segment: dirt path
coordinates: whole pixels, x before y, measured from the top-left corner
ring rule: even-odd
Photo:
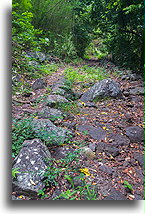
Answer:
[[[96,157],[94,160],[87,157],[83,159],[82,167],[90,169],[89,170],[94,177],[91,181],[95,185],[97,186],[98,196],[98,200],[102,200],[111,193],[113,198],[117,191],[121,192],[120,198],[115,200],[123,200],[121,197],[125,196],[128,200],[143,200],[143,167],[142,163],[143,157],[143,143],[128,143],[125,133],[126,133],[126,127],[134,126],[143,127],[143,95],[132,95],[130,96],[126,96],[124,100],[110,99],[96,102],[94,106],[86,106],[79,100],[75,101],[79,104],[79,113],[74,113],[72,119],[68,118],[61,122],[58,126],[66,127],[63,125],[67,123],[71,124],[75,122],[75,127],[71,128],[75,134],[73,141],[77,148],[77,142],[82,142],[82,146],[86,146],[94,150]],[[46,89],[41,89],[33,93],[29,98],[24,98],[29,102],[19,105],[15,102],[13,105],[13,118],[21,118],[36,112],[44,106],[38,103],[35,107],[32,98],[34,101],[40,97],[46,95]],[[139,80],[133,81],[125,80],[115,77],[121,86],[121,90],[143,86],[143,81]],[[57,72],[46,78],[47,85],[51,86],[58,81],[63,74],[65,68],[61,67]],[[132,185],[133,191],[131,191],[124,187],[124,181],[128,181],[128,183]],[[85,64],[92,66],[97,65],[101,66],[99,63],[94,61],[86,61]],[[94,127],[93,131],[89,130]],[[76,90],[75,86],[74,84],[74,90]],[[107,150],[102,148],[109,148]],[[105,138],[102,138],[103,134]]]

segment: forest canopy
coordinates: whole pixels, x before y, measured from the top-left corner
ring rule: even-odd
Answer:
[[[108,54],[111,54],[111,58],[114,63],[121,66],[138,71],[143,70],[143,1],[139,0],[81,0],[23,0],[13,0],[12,23],[12,34],[13,44],[15,44],[15,54],[18,46],[27,50],[39,50],[56,56],[64,60],[74,59],[78,57],[85,57],[88,50],[95,56],[102,57],[108,56]]]

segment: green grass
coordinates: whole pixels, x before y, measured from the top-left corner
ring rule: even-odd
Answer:
[[[65,71],[65,77],[69,80],[74,83],[79,82],[94,82],[102,80],[109,77],[109,76],[106,71],[106,70],[103,69],[99,67],[90,67],[86,65],[80,67],[77,69],[72,68],[74,67],[67,68]]]
[[[25,70],[22,75],[20,71],[19,73],[17,70],[17,74],[16,76],[13,73],[13,84],[12,91],[13,95],[17,94],[22,95],[25,93],[33,92],[32,91],[32,89],[30,85],[27,81],[28,80],[36,79],[45,77],[46,76],[50,75],[58,70],[58,65],[56,64],[48,64],[46,65],[39,65],[39,69],[34,67],[35,66],[29,66],[26,72]],[[18,74],[22,78],[18,81],[16,77]]]

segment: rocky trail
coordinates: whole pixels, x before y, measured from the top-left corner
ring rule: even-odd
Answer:
[[[33,117],[33,130],[41,136],[43,127],[48,133],[55,132],[55,137],[53,138],[54,144],[50,145],[44,146],[41,141],[32,139],[25,141],[23,146],[18,155],[13,162],[13,168],[18,168],[21,172],[13,181],[13,185],[12,200],[41,200],[36,193],[44,187],[43,177],[36,175],[39,169],[44,171],[48,167],[43,158],[54,158],[55,167],[60,166],[58,160],[65,158],[68,153],[74,154],[76,150],[80,150],[78,163],[79,167],[73,175],[71,171],[64,177],[65,169],[64,165],[57,176],[58,185],[53,184],[50,188],[45,188],[46,200],[51,200],[58,196],[63,191],[70,189],[73,185],[80,186],[82,181],[79,177],[76,181],[75,177],[79,176],[80,168],[86,177],[86,182],[92,185],[97,194],[97,200],[143,200],[144,195],[143,188],[143,164],[144,160],[143,155],[143,98],[144,92],[143,83],[143,79],[139,76],[129,71],[124,71],[124,75],[114,75],[115,71],[115,67],[113,63],[107,62],[103,63],[99,61],[91,60],[85,60],[80,66],[86,65],[91,67],[95,66],[104,67],[109,74],[111,81],[103,80],[95,83],[79,81],[74,83],[71,89],[65,85],[65,76],[64,72],[66,67],[60,67],[58,71],[49,76],[44,79],[38,79],[30,82],[33,92],[29,94],[14,96],[12,106],[12,117],[18,120],[25,118]],[[79,193],[76,191],[74,200],[79,200]],[[71,159],[70,164],[72,168],[77,163]],[[71,185],[70,177],[74,179]],[[62,145],[57,144],[61,139]],[[27,169],[31,173],[24,173]],[[76,64],[70,66],[77,68]],[[34,176],[31,170],[36,172]],[[65,200],[62,196],[59,200]]]

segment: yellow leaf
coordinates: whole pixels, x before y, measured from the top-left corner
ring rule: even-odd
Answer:
[[[38,119],[38,116],[37,116],[35,117],[34,118],[34,119]]]
[[[80,133],[78,132],[75,133],[78,135],[80,135]]]
[[[101,127],[105,130],[108,130],[107,127]]]
[[[91,174],[89,172],[88,168],[84,168],[79,170],[84,173],[86,176],[90,176]]]
[[[112,104],[110,103],[105,106],[110,106]]]
[[[83,102],[80,103],[85,106],[85,103]]]
[[[21,195],[19,196],[17,197],[21,199],[24,197]]]
[[[103,114],[107,115],[109,113],[105,112],[101,112],[101,114]]]

